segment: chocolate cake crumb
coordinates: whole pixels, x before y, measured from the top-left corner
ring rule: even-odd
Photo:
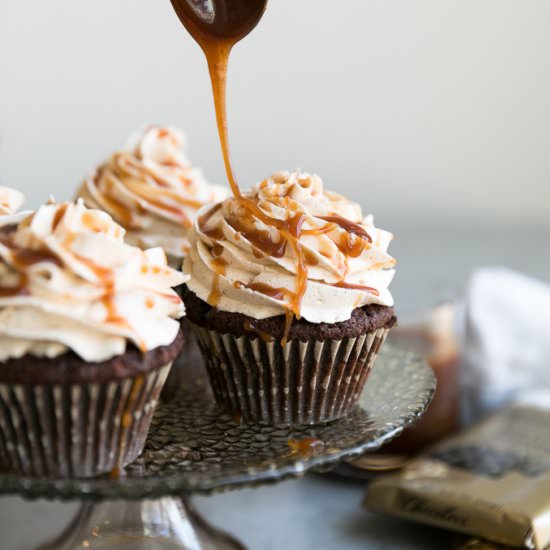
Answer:
[[[142,352],[133,345],[128,347],[125,353],[101,362],[87,362],[71,351],[53,358],[39,357],[28,354],[19,358],[0,361],[0,383],[29,385],[52,384],[103,383],[137,376],[163,366],[174,360],[182,349],[184,342],[183,333],[181,327],[173,342],[166,346],[161,346],[146,352]]]

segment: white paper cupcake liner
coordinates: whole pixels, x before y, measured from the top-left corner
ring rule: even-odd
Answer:
[[[170,364],[136,377],[99,384],[30,385],[0,384],[0,468],[26,476],[55,478],[90,477],[103,473],[116,471],[134,460],[142,450],[153,414],[163,385],[169,373]]]
[[[338,340],[312,341],[289,340],[284,347],[279,341],[267,342],[258,337],[236,336],[223,334],[193,325],[205,362],[213,391],[219,406],[231,413],[241,415],[244,421],[278,425],[313,424],[325,422],[345,416],[358,400],[370,371],[389,330],[383,328],[355,337]]]

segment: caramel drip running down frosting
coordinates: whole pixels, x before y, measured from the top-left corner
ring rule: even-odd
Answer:
[[[188,234],[198,210],[204,205],[221,200],[227,196],[227,191],[222,187],[210,184],[205,179],[200,170],[192,166],[185,154],[185,141],[182,133],[174,128],[150,126],[132,139],[128,149],[113,154],[109,159],[90,174],[81,187],[78,193],[89,207],[103,209],[127,230],[127,241],[142,248],[162,246],[176,265],[189,249]]]
[[[160,248],[143,251],[124,242],[124,230],[104,212],[87,209],[81,201],[76,203],[48,204],[23,219],[15,231],[0,235],[0,361],[21,356],[28,353],[40,356],[55,356],[71,349],[86,361],[102,361],[124,352],[128,342],[145,351],[172,343],[179,329],[178,318],[184,314],[183,303],[172,288],[186,281],[186,276],[168,266],[165,253]]]
[[[221,204],[201,210],[192,235],[191,250],[184,263],[184,269],[191,277],[188,286],[201,298],[220,309],[242,313],[258,319],[285,314],[290,323],[293,317],[304,318],[312,322],[336,322],[348,319],[354,308],[371,303],[392,306],[393,300],[388,288],[394,273],[395,260],[386,252],[393,235],[375,227],[370,217],[364,218],[358,205],[337,194],[325,191],[319,177],[306,174],[281,172],[256,185],[250,192],[227,199]]]

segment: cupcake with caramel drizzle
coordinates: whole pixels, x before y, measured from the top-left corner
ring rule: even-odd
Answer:
[[[179,319],[184,315],[183,303],[173,288],[187,280],[183,274],[169,266],[164,251],[159,248],[142,250],[124,242],[124,231],[107,213],[86,208],[82,201],[58,204],[51,202],[25,217],[8,232],[0,231],[0,468],[26,475],[45,477],[84,477],[119,469],[134,459],[142,449],[154,409],[171,364],[182,348],[182,333]]]
[[[185,153],[185,141],[182,133],[173,127],[150,126],[130,140],[130,148],[115,153],[87,177],[77,194],[84,199],[87,206],[104,210],[126,229],[126,238],[128,242],[144,249],[157,246],[163,247],[172,266],[179,268],[183,258],[189,249],[188,235],[199,209],[205,205],[222,199],[228,194],[223,187],[208,183],[200,170],[192,166]]]
[[[184,271],[191,277],[184,294],[189,319],[195,327],[218,402],[246,420],[289,424],[327,421],[345,415],[358,398],[385,336],[395,321],[389,285],[394,275],[395,260],[386,252],[393,235],[375,227],[371,217],[364,218],[358,205],[335,193],[325,191],[319,177],[307,174],[281,172],[259,183],[249,193],[238,192],[218,205],[201,209],[191,236],[191,249],[184,262]]]

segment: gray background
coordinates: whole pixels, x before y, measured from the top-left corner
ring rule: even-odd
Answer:
[[[273,0],[258,31],[237,47],[232,60],[229,101],[234,158],[243,187],[277,169],[300,167],[321,174],[328,187],[348,194],[376,214],[377,223],[397,235],[391,250],[400,262],[393,290],[401,310],[421,307],[458,294],[476,265],[503,264],[550,282],[550,102],[550,3],[545,0],[341,0]],[[0,184],[19,187],[27,193],[29,206],[36,206],[52,192],[61,200],[70,196],[87,170],[126,140],[127,135],[147,122],[172,123],[186,128],[193,158],[213,181],[224,182],[205,67],[201,52],[181,28],[167,0],[96,0],[92,3],[72,0],[0,0]],[[370,516],[359,507],[364,485],[315,477],[274,486],[198,500],[199,507],[212,521],[231,530],[252,548],[365,548],[449,548],[448,534],[398,521]],[[75,504],[26,503],[16,498],[1,498],[0,503],[0,548],[24,550],[56,533],[68,520]]]
[[[259,28],[235,49],[230,73],[229,106],[234,160],[243,188],[279,169],[300,167],[321,175],[328,187],[351,195],[377,216],[380,226],[393,230],[400,219],[413,222],[426,217],[430,223],[451,218],[468,225],[479,220],[524,222],[548,220],[550,160],[550,3],[545,0],[298,0],[273,0]],[[0,0],[0,183],[24,189],[33,207],[53,192],[59,199],[69,197],[86,172],[115,148],[124,144],[129,133],[147,123],[173,123],[187,130],[192,158],[214,182],[224,182],[214,123],[208,79],[202,53],[180,25],[168,0],[26,0]]]

